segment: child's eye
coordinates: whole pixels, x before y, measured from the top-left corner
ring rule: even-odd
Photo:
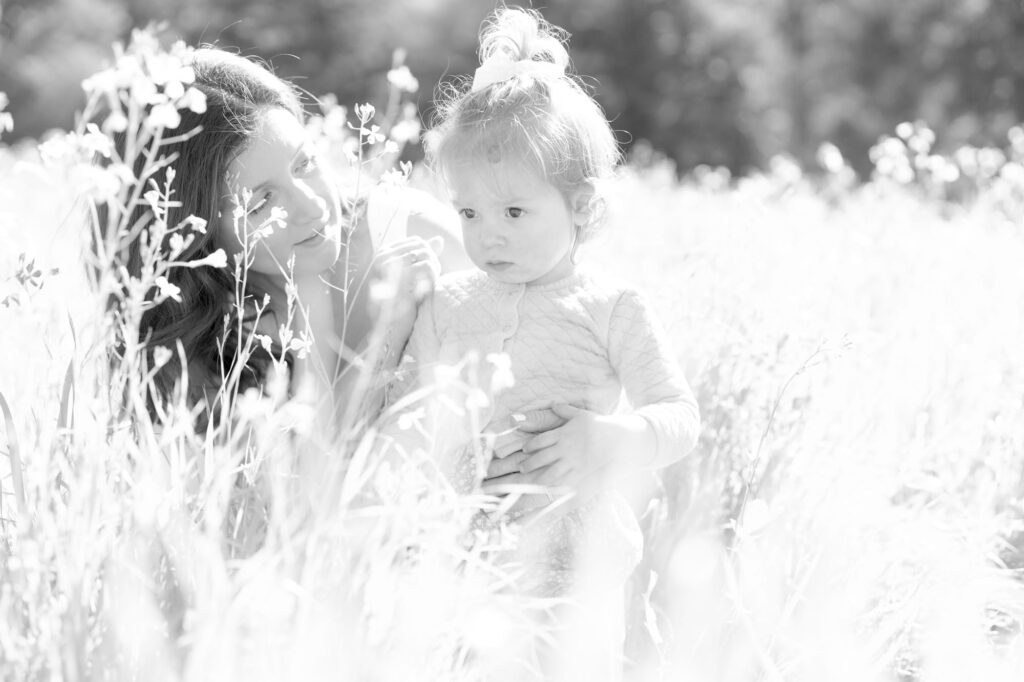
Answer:
[[[252,216],[262,211],[269,205],[272,194],[271,192],[266,192],[261,197],[261,198],[254,203],[250,205],[246,215]]]
[[[526,213],[523,209],[516,207],[510,207],[505,210],[505,215],[510,218],[517,218],[521,217]]]
[[[475,210],[467,208],[463,208],[458,211],[459,215],[463,218],[470,220],[475,218],[476,214]]]

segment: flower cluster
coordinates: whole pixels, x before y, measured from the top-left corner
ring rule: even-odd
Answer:
[[[942,202],[958,204],[987,203],[1013,217],[1019,217],[1024,207],[1024,128],[1016,126],[1009,130],[1007,148],[964,145],[949,154],[935,152],[937,135],[922,121],[900,123],[892,135],[883,136],[869,153],[875,169],[873,180],[880,182],[888,182],[923,193],[926,197]]]
[[[338,103],[336,96],[329,94],[318,99],[321,112],[309,118],[306,127],[318,146],[318,153],[344,174],[367,177],[373,183],[383,180],[389,184],[405,180],[410,173],[403,167],[396,171],[396,165],[404,146],[418,142],[421,129],[417,106],[405,97],[417,91],[420,83],[404,63],[405,51],[400,49],[393,54],[392,67],[387,73],[388,99],[382,112],[370,103],[356,104],[350,109]],[[346,183],[353,184],[349,178],[342,178]]]
[[[112,66],[86,79],[82,84],[89,101],[86,112],[101,102],[107,107],[102,126],[104,132],[126,132],[133,118],[141,111],[146,112],[142,122],[144,130],[153,131],[178,127],[181,121],[178,110],[189,109],[197,113],[205,112],[206,102],[203,93],[190,85],[194,82],[194,74],[187,62],[192,49],[179,40],[167,51],[162,50],[153,30],[135,30],[127,48],[115,44],[115,61]]]

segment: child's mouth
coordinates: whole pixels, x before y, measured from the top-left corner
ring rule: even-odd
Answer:
[[[498,271],[503,271],[514,265],[510,262],[502,261],[495,261],[493,262],[488,262],[486,266],[490,269]]]

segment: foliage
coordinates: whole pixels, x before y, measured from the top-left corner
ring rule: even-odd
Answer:
[[[642,139],[673,160],[682,174],[700,165],[727,166],[734,175],[765,169],[773,156],[786,152],[805,168],[812,168],[817,148],[827,142],[836,145],[862,179],[873,169],[868,153],[877,138],[905,120],[925,120],[945,134],[941,151],[996,145],[1019,120],[1024,94],[1021,65],[1024,18],[1017,0],[911,0],[895,3],[878,0],[737,0],[726,3],[707,0],[561,0],[543,8],[548,18],[572,32],[572,53],[579,72],[591,78],[597,96],[629,146]],[[188,0],[170,5],[152,0],[13,0],[6,3],[0,26],[0,87],[16,102],[17,135],[38,137],[51,127],[67,128],[79,104],[73,85],[98,67],[106,46],[135,26],[159,19],[170,21],[171,34],[190,42],[212,42],[266,58],[286,77],[299,77],[311,93],[334,92],[343,101],[371,101],[381,106],[386,93],[381,84],[395,47],[406,47],[415,76],[424,84],[418,104],[421,115],[429,119],[433,88],[442,78],[473,72],[478,24],[495,5],[489,0],[333,0],[297,0],[284,5],[267,0]],[[406,158],[419,158],[410,147]]]

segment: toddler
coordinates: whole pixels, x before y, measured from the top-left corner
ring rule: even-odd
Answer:
[[[563,32],[549,25],[535,11],[502,7],[482,29],[479,66],[471,83],[439,105],[439,122],[426,136],[428,160],[446,187],[461,220],[465,249],[477,269],[443,276],[420,309],[405,355],[422,371],[435,363],[454,364],[472,352],[480,358],[506,353],[515,383],[492,395],[487,432],[500,433],[518,414],[552,407],[566,424],[501,449],[499,456],[511,449],[520,463],[511,480],[573,489],[596,488],[596,493],[560,500],[520,529],[521,542],[543,552],[531,562],[540,573],[530,590],[548,595],[566,595],[584,572],[583,559],[600,561],[605,587],[617,596],[621,614],[622,586],[639,559],[641,538],[636,518],[622,497],[610,491],[609,474],[629,469],[662,467],[691,451],[698,435],[698,406],[651,307],[636,291],[577,265],[577,251],[598,226],[602,212],[601,183],[612,176],[619,154],[612,130],[598,105],[569,73]],[[456,483],[469,490],[479,485],[482,467],[468,461]],[[618,410],[623,390],[632,410]]]

